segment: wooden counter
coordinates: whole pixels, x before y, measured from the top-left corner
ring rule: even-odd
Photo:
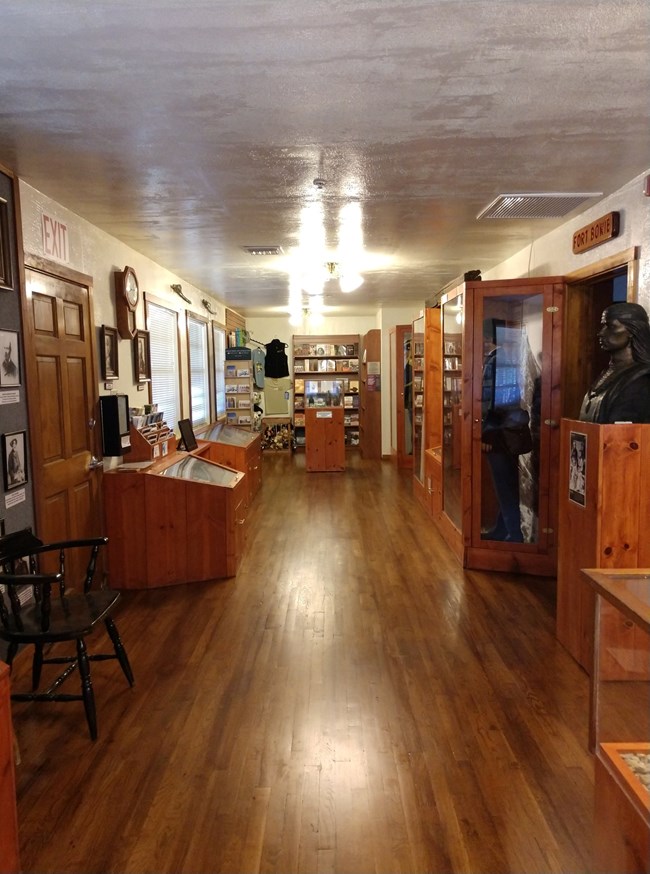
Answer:
[[[110,585],[117,589],[150,588],[234,576],[238,569],[244,545],[247,502],[245,474],[214,463],[198,455],[194,453],[177,452],[142,469],[130,470],[126,465],[106,473],[103,478],[108,542],[108,570]],[[223,479],[220,485],[193,477],[189,471],[184,478],[168,475],[170,467],[188,460],[214,468],[213,474]]]
[[[343,407],[307,407],[305,411],[305,431],[306,441],[305,450],[307,471],[343,471],[345,467],[345,443],[344,412]]]

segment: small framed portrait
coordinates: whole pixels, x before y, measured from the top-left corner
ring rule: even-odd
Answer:
[[[586,503],[587,468],[587,435],[582,433],[571,431],[570,436],[569,477],[569,500],[579,505],[584,507]]]
[[[0,387],[11,387],[20,385],[20,371],[19,358],[18,333],[12,331],[0,330]]]
[[[135,380],[138,383],[150,381],[151,377],[150,348],[150,340],[149,331],[143,330],[137,330],[135,335],[134,342]]]
[[[28,480],[27,471],[26,444],[26,431],[2,434],[2,452],[4,485],[6,492],[26,484]]]
[[[119,374],[118,345],[118,336],[117,329],[102,324],[101,331],[101,352],[102,376],[104,380],[112,380],[117,378]]]

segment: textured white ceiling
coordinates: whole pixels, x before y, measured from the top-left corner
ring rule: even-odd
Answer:
[[[601,191],[606,195],[647,168],[650,154],[649,3],[645,0],[586,0],[577,4],[547,0],[273,0],[137,0],[56,0],[4,0],[0,12],[0,160],[27,182],[182,277],[239,310],[253,312],[287,303],[288,283],[281,258],[251,258],[240,247],[260,243],[296,247],[301,206],[320,197],[324,205],[328,243],[335,246],[337,210],[353,195],[362,204],[365,245],[372,266],[361,289],[343,300],[346,304],[422,300],[465,269],[489,269],[559,222],[550,220],[475,222],[476,214],[501,192]],[[340,303],[341,296],[329,282],[325,303]],[[328,183],[320,196],[311,183],[320,176]]]

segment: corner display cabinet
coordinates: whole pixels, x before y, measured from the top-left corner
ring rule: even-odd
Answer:
[[[424,429],[424,488],[419,491],[430,500],[428,508],[441,531],[465,567],[553,576],[556,568],[557,462],[559,451],[561,327],[565,282],[558,276],[538,279],[464,282],[441,296],[439,310],[425,310],[427,408]],[[414,457],[416,473],[421,467]]]

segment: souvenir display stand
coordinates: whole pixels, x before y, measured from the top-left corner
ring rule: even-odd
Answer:
[[[10,701],[10,678],[8,665],[0,661],[0,873],[5,874],[16,874],[20,872],[16,798],[14,763],[14,741],[12,725]]]
[[[305,432],[306,436],[305,457],[306,470],[311,472],[316,471],[343,471],[345,467],[345,434],[343,412],[343,407],[310,407],[305,410]]]
[[[595,593],[581,574],[582,568],[635,568],[650,565],[650,425],[630,424],[598,424],[562,418],[561,427],[558,570],[557,575],[557,638],[590,675],[593,662]],[[614,646],[617,638],[625,641],[631,633],[619,615],[605,618],[601,633],[606,637],[604,645]]]
[[[201,458],[201,447],[193,453],[177,452],[157,462],[130,467],[127,463],[104,474],[109,583],[115,589],[150,588],[234,576],[238,568],[244,544],[247,501],[245,474]]]
[[[261,432],[253,432],[223,423],[215,423],[197,434],[199,449],[197,454],[212,461],[245,473],[246,477],[247,507],[251,505],[262,484],[262,453],[261,449],[262,437]]]

